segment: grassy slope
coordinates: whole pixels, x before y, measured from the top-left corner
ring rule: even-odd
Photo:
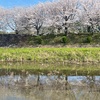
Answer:
[[[0,61],[29,61],[44,62],[64,62],[79,63],[86,62],[86,63],[90,62],[94,62],[95,63],[100,62],[100,48],[0,48]]]

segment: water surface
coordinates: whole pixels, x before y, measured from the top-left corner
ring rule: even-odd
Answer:
[[[24,69],[24,66],[21,65],[21,69],[20,71],[18,67],[16,67],[16,70],[11,70],[12,67],[16,65],[10,64],[4,64],[2,68],[1,66],[0,73],[0,100],[100,100],[100,73],[92,74],[89,75],[89,74],[88,70],[87,73],[82,73],[82,72],[78,74],[77,72],[72,74],[72,73],[70,74],[60,73],[55,70],[56,73],[52,73],[51,71],[47,73],[41,72],[34,73],[34,71]],[[10,68],[5,66],[10,65],[12,66]]]

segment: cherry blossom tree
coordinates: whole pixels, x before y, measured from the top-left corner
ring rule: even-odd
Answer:
[[[5,19],[4,17],[5,22],[4,20],[5,26],[5,28],[10,31],[14,31],[17,35],[20,31],[20,29],[21,31],[23,27],[21,23],[20,18],[22,18],[22,17],[24,13],[23,12],[23,8],[19,7],[15,8],[14,8],[6,10]]]
[[[26,7],[17,7],[9,9],[5,9],[1,7],[0,8],[0,29],[11,30],[11,31],[15,31],[16,34],[20,33],[24,33],[24,31],[27,31],[27,33],[30,33],[30,31],[36,31],[37,35],[39,35],[41,31],[44,27],[46,28],[50,27],[53,29],[58,29],[58,31],[62,30],[63,29],[65,33],[66,36],[68,36],[69,31],[73,29],[73,28],[77,30],[79,26],[80,27],[84,28],[85,25],[87,27],[87,31],[90,32],[100,31],[100,0],[55,0],[51,2],[40,3],[36,5],[25,8]],[[77,27],[75,26],[80,25]]]
[[[0,8],[0,30],[4,31],[5,29],[6,31],[5,24],[5,16],[7,12],[5,8],[1,7]]]
[[[52,2],[52,3],[50,7],[48,9],[50,15],[49,19],[50,17],[49,21],[51,19],[52,24],[56,26],[60,26],[57,28],[64,28],[66,37],[68,34],[68,29],[71,23],[75,23],[75,22],[77,19],[76,15],[77,17],[77,11],[80,5],[79,4],[79,0],[59,0],[55,2]]]
[[[40,33],[40,31],[45,21],[45,8],[43,3],[41,3],[35,6],[29,7],[27,10],[27,14],[24,18],[23,16],[24,21],[26,18],[27,20],[26,24],[30,27],[29,28],[37,30],[36,31],[37,35],[41,34]]]
[[[60,31],[61,28],[62,30],[63,20],[61,16],[61,9],[59,7],[59,3],[57,2],[48,2],[46,5],[46,10],[47,8],[46,12],[47,11],[46,13],[47,17],[46,15],[47,26],[53,28],[51,29],[58,29]],[[53,31],[54,31],[55,30],[53,30]]]
[[[83,18],[83,23],[86,27],[87,25],[87,31],[92,33],[93,34],[96,30],[97,32],[99,25],[100,27],[100,5],[99,7],[100,3],[100,0],[82,0],[84,1],[81,0],[81,6],[83,9],[82,10],[83,14],[82,18],[83,16],[82,20]]]

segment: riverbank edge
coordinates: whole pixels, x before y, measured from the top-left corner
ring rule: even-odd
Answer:
[[[67,64],[69,63],[65,64],[61,63],[60,64],[56,63],[55,64],[47,63],[42,63],[26,62],[8,62],[10,63],[6,62],[2,62],[1,64],[0,62],[0,75],[4,74],[4,75],[8,73],[9,74],[11,74],[13,71],[16,75],[16,73],[23,74],[28,74],[26,73],[34,74],[38,74],[45,75],[43,74],[50,75],[58,75],[56,74],[60,75],[58,74],[73,75],[100,75],[100,64]]]

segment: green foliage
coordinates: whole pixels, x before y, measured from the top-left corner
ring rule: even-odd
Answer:
[[[18,46],[22,45],[20,46],[25,46],[25,47],[30,45],[33,46],[37,46],[41,44],[42,45],[53,45],[51,44],[56,45],[62,45],[62,43],[66,45],[66,44],[70,44],[68,45],[73,44],[79,45],[81,44],[86,45],[91,44],[89,45],[94,46],[94,44],[96,44],[100,45],[100,33],[95,33],[92,35],[88,33],[86,33],[82,34],[84,33],[77,34],[71,33],[67,36],[69,37],[64,36],[64,35],[63,33],[59,34],[56,35],[52,33],[52,34],[43,35],[39,36],[31,35],[22,34],[24,35],[17,34],[19,35],[9,34],[3,34],[5,35],[1,34],[0,38],[1,42],[2,45],[4,42],[4,47],[6,43],[6,39],[7,41],[9,37],[9,42],[8,40],[7,45],[12,45],[13,42],[13,46],[15,43],[16,47],[18,44]],[[87,43],[89,44],[86,44]]]
[[[37,36],[35,39],[35,42],[38,44],[44,44],[44,42],[41,36]]]
[[[56,36],[53,40],[54,43],[61,43],[61,37]]]
[[[65,44],[68,43],[70,42],[68,41],[70,41],[68,37],[64,36],[63,36],[61,40],[61,42]]]
[[[46,38],[54,38],[55,36],[55,34],[51,33],[53,34],[48,34],[47,33]]]
[[[93,37],[89,36],[88,37],[87,36],[83,42],[86,43],[91,43],[92,42],[92,38]]]
[[[34,45],[35,44],[34,41],[34,37],[33,36],[29,36],[27,39],[27,43],[30,45]]]
[[[34,41],[32,40],[30,41],[28,41],[29,46],[30,45],[34,45]]]

